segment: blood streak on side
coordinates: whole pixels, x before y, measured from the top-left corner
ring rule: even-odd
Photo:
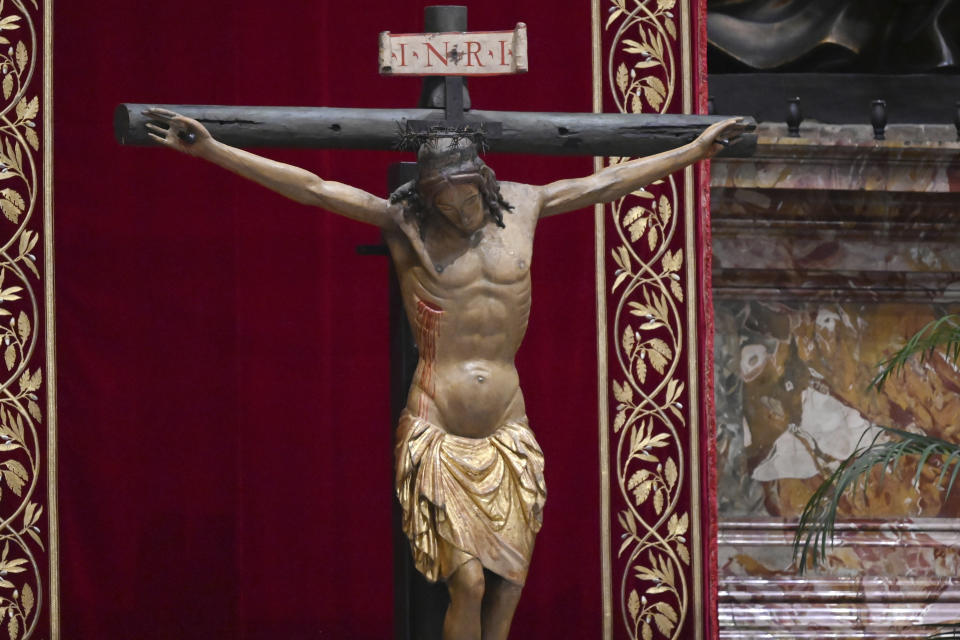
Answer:
[[[435,383],[433,378],[436,355],[436,339],[438,334],[440,321],[443,315],[443,310],[423,300],[417,299],[417,327],[419,351],[419,360],[416,378],[421,389],[418,402],[418,416],[425,421],[429,420],[429,406],[426,400],[426,395],[433,397],[435,393]]]

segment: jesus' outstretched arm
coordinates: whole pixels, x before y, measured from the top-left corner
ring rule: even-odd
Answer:
[[[581,178],[561,180],[540,187],[541,205],[540,217],[571,211],[595,204],[613,201],[699,160],[712,156],[724,145],[741,134],[745,128],[740,118],[732,118],[710,126],[693,142],[665,152],[613,165],[592,175]]]
[[[392,220],[389,202],[364,191],[341,183],[322,179],[310,172],[300,168],[268,159],[216,141],[201,123],[168,110],[155,108],[143,112],[161,124],[151,123],[146,124],[152,139],[165,146],[209,161],[303,204],[317,206],[352,219],[382,227],[387,226]]]

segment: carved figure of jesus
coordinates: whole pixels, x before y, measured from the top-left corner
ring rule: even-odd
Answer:
[[[541,218],[615,200],[666,175],[714,154],[724,143],[743,132],[738,118],[711,125],[696,141],[667,152],[613,165],[589,176],[538,186],[499,181],[479,157],[472,140],[455,135],[428,140],[418,151],[419,177],[384,199],[344,184],[325,180],[305,170],[258,156],[217,142],[199,122],[162,109],[150,109],[150,136],[165,146],[214,163],[303,204],[312,205],[381,228],[398,274],[405,309],[419,347],[419,362],[398,429],[396,447],[396,491],[403,510],[403,528],[409,540],[417,569],[432,581],[445,580],[451,597],[443,628],[444,640],[505,640],[520,596],[546,500],[542,452],[529,426],[514,360],[527,326],[531,296],[530,270],[535,226]]]

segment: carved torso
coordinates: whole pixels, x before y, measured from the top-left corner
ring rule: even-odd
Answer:
[[[524,419],[525,411],[514,360],[527,326],[531,300],[530,267],[534,232],[540,206],[537,194],[531,186],[501,182],[501,194],[515,208],[504,215],[505,228],[498,227],[491,221],[455,247],[433,243],[429,224],[422,239],[419,226],[414,220],[403,220],[384,234],[396,267],[405,308],[420,351],[420,359],[408,399],[407,410],[453,434],[479,438],[490,434],[507,421]]]

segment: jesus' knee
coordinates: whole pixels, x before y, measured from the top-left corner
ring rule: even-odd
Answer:
[[[448,581],[448,586],[452,603],[458,606],[480,607],[483,599],[485,587],[485,580],[482,566],[478,560],[472,559],[459,567]]]

